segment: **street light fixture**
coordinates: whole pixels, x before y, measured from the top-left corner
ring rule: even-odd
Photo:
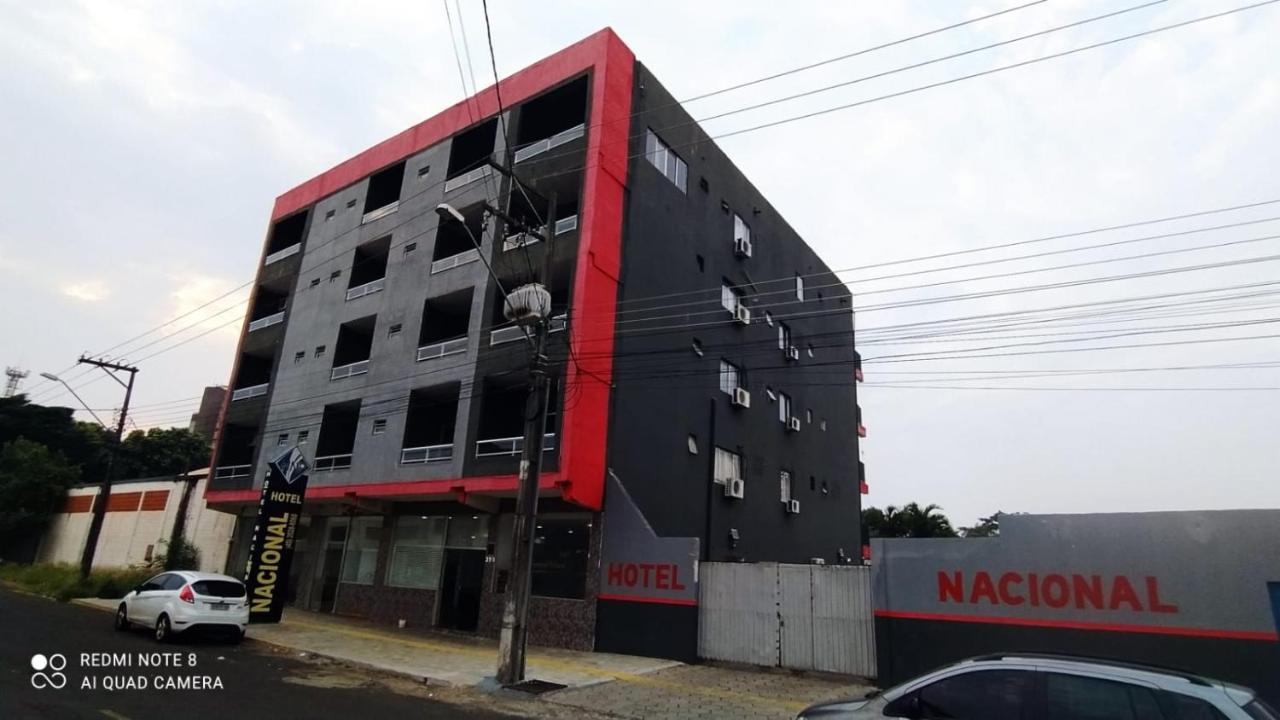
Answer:
[[[93,417],[104,429],[108,428],[107,424],[101,419],[75,391],[71,386],[55,374],[41,371],[40,376],[48,380],[62,384]]]

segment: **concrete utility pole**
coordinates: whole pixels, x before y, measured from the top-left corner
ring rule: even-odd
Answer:
[[[138,368],[82,356],[77,363],[98,366],[125,389],[125,396],[114,434],[114,441],[109,449],[105,472],[99,486],[99,490],[92,508],[92,516],[80,565],[80,576],[85,579],[89,575],[105,515],[111,488],[111,479],[115,457],[121,444],[134,382]],[[129,378],[126,384],[112,371],[129,372]]]

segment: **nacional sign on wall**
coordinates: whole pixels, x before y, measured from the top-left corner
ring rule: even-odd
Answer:
[[[298,522],[301,516],[307,483],[309,466],[296,445],[272,459],[264,483],[249,554],[250,559],[245,581],[250,603],[250,623],[279,623],[284,605]]]
[[[879,617],[1131,632],[1246,640],[1277,641],[1277,619],[1270,596],[1280,579],[1280,511],[1226,511],[1002,516],[1000,537],[965,539],[873,539],[875,616]]]

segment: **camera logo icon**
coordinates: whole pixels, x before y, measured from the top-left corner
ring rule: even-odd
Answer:
[[[67,684],[67,676],[63,671],[66,667],[67,661],[64,655],[55,653],[47,657],[43,654],[38,653],[33,655],[30,662],[33,672],[31,679],[32,686],[37,689],[43,689],[47,688],[60,689]]]

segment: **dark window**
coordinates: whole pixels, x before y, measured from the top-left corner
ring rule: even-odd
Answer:
[[[320,282],[320,278],[315,278],[310,281],[310,287],[314,288],[314,287],[318,286]]]
[[[1146,692],[1147,699],[1151,699],[1151,693],[1142,688],[1100,679],[1049,672],[1046,676],[1046,719],[1051,720],[1134,720],[1138,718],[1133,696],[1130,691]],[[1160,718],[1158,712],[1155,716],[1147,714],[1140,717],[1146,718]]]
[[[385,433],[387,425],[387,419],[375,419],[372,424],[371,433],[373,435],[379,435]]]
[[[305,351],[299,351],[295,353],[294,359],[294,363],[297,364],[301,362],[305,357]]]
[[[241,598],[246,596],[245,586],[238,582],[218,580],[201,580],[192,584],[193,590],[196,594],[210,596],[229,598]]]
[[[1249,716],[1255,720],[1280,720],[1280,712],[1278,712],[1259,699],[1255,699],[1244,706],[1243,709]]]
[[[928,718],[967,720],[1019,720],[1023,719],[1024,707],[1031,692],[1032,674],[1024,671],[995,670],[968,673],[943,679],[925,687],[918,691],[921,717]]]
[[[187,582],[185,578],[176,574],[171,574],[165,577],[163,585],[163,589],[168,590],[177,590],[184,586]]]
[[[417,242],[412,242],[405,245],[403,251],[405,255],[409,254],[415,250],[417,246]]]
[[[423,177],[430,172],[430,165],[424,165],[418,169],[417,174],[418,177]]]
[[[336,212],[335,210],[328,210],[325,215],[325,220],[327,221],[331,219],[335,216]]]
[[[397,323],[390,326],[388,330],[388,336],[391,337],[398,335],[402,329],[402,324]]]
[[[164,584],[168,577],[168,574],[161,574],[148,580],[139,587],[139,591],[149,591],[162,589]]]
[[[341,276],[341,270],[332,271],[329,277],[331,283]]]
[[[451,144],[449,160],[445,178],[450,179],[473,170],[483,165],[493,154],[498,124],[496,119],[490,119],[454,137]]]
[[[373,175],[370,179],[369,187],[364,210],[365,214],[399,201],[405,168],[404,162],[400,162]]]
[[[1226,720],[1225,716],[1206,701],[1190,696],[1166,691],[1163,695],[1166,716],[1172,720]]]
[[[319,358],[324,356],[326,351],[326,346],[322,345],[316,347],[314,353],[315,357]]]
[[[585,594],[591,524],[588,519],[541,519],[537,525],[532,562],[533,570],[531,591],[533,595],[549,597],[583,598]]]
[[[303,211],[281,220],[273,225],[267,245],[267,256],[301,243],[305,233],[308,211]]]
[[[353,198],[346,203],[346,208],[352,208],[356,206],[357,200]]]

